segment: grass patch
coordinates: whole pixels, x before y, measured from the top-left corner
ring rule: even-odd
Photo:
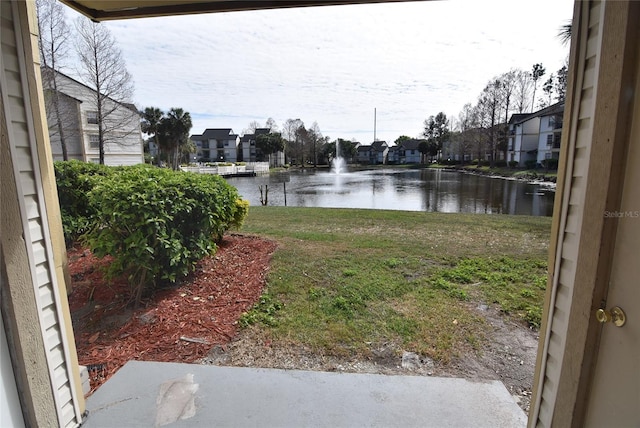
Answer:
[[[457,355],[481,347],[487,326],[472,308],[477,301],[497,305],[509,316],[539,325],[545,282],[550,219],[539,217],[338,209],[268,207],[251,207],[243,231],[277,240],[280,246],[273,258],[264,299],[244,317],[242,323],[260,323],[275,340],[294,341],[326,354],[367,356],[381,343],[397,343],[405,349],[445,362]]]
[[[446,289],[451,297],[478,300],[497,304],[505,314],[509,314],[526,321],[532,326],[539,328],[541,320],[542,304],[546,287],[547,274],[545,261],[533,258],[516,259],[509,257],[479,257],[460,260],[454,267],[442,269],[432,276],[431,282],[435,288]]]

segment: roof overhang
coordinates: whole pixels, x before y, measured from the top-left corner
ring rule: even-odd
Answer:
[[[352,4],[399,2],[416,0],[61,0],[61,2],[78,11],[94,21],[103,21],[120,19],[190,14],[238,11],[315,6],[330,6]]]

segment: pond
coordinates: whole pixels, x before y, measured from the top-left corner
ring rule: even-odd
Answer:
[[[391,168],[337,173],[327,170],[308,168],[307,169],[254,177],[231,177],[227,181],[238,189],[243,198],[248,199],[253,206],[260,205],[260,185],[264,193],[268,187],[268,206],[281,206],[380,209],[456,213],[513,214],[521,215],[552,216],[555,187],[550,185],[467,174],[455,171],[436,169],[409,170]]]

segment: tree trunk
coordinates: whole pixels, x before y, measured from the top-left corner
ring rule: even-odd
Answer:
[[[490,168],[494,168],[495,166],[496,149],[495,132],[495,121],[496,111],[495,106],[492,110],[491,117],[490,140],[491,147],[490,160]]]
[[[50,84],[53,89],[53,99],[54,111],[56,122],[56,126],[58,130],[63,158],[64,162],[68,160],[68,154],[64,129],[61,112],[60,111],[60,101],[57,82],[56,76],[55,65],[55,57],[52,61],[52,67],[48,74],[49,74]]]
[[[101,99],[98,103],[98,130],[99,152],[99,163],[103,166],[105,163],[105,148],[103,123],[101,114],[102,108],[102,103]]]
[[[55,82],[55,76],[54,79],[54,84],[53,97],[54,111],[56,118],[56,128],[57,126],[60,141],[63,159],[64,161],[68,161],[68,153],[67,149],[65,133],[60,110],[59,101],[59,95],[57,89],[57,85]]]

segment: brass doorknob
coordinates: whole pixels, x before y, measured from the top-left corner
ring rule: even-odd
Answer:
[[[618,327],[622,327],[626,321],[626,316],[624,312],[621,308],[616,306],[610,309],[612,310],[600,309],[596,310],[596,318],[598,322],[603,323],[611,322]]]

